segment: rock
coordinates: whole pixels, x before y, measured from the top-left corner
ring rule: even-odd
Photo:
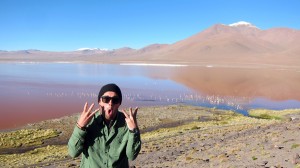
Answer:
[[[203,161],[208,163],[210,160],[211,159],[203,159]]]
[[[293,156],[292,163],[296,165],[296,164],[300,163],[300,155],[297,153]]]
[[[281,149],[285,148],[282,146],[274,145],[274,148]]]
[[[262,166],[264,166],[268,164],[268,161],[263,161],[261,165]]]

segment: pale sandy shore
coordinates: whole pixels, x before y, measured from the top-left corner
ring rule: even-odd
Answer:
[[[245,167],[300,167],[300,110],[284,116],[282,120],[258,119],[244,116],[233,112],[216,109],[181,105],[171,105],[173,106],[149,107],[141,108],[138,115],[138,120],[142,135],[142,139],[143,143],[141,152],[136,160],[130,163],[132,167]],[[15,131],[0,133],[0,167],[78,167],[80,163],[80,158],[72,159],[68,156],[66,144],[74,127],[77,116],[76,115],[53,120],[49,120],[38,123],[32,124],[17,130],[29,130],[40,131],[42,135],[44,130],[50,129],[56,131],[60,134],[51,138],[45,138],[40,145],[25,145],[26,138],[20,139],[22,143],[14,147],[9,145],[14,144],[12,139],[4,136]],[[33,137],[39,137],[33,133],[27,137],[33,141],[37,141]],[[10,135],[18,137],[15,133]]]

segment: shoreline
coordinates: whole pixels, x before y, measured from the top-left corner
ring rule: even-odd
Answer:
[[[4,129],[0,129],[0,133],[10,132],[22,129],[27,129],[25,128],[31,127],[39,123],[41,123],[49,121],[62,120],[60,119],[67,118],[77,116],[80,114],[79,112],[77,113],[75,113],[68,115],[60,117],[56,117],[43,120],[35,122],[26,123],[26,124],[15,127],[8,128]],[[226,109],[226,108],[211,107],[194,105],[187,104],[183,104],[183,105],[209,109],[216,109],[226,111],[231,111],[240,114],[244,116],[249,117],[248,111],[255,110],[272,110],[277,111],[279,110],[271,109],[262,108],[252,109],[246,110],[246,109],[242,111]],[[158,107],[175,106],[179,105],[180,106],[182,104],[166,104],[164,105],[159,105],[153,106],[154,105],[143,106],[138,107],[140,108],[145,108]],[[296,108],[286,108],[284,109],[279,109],[282,110],[293,110]],[[151,130],[156,128],[147,128],[147,130]],[[296,109],[297,111],[297,108]]]
[[[81,61],[65,61],[43,60],[35,60],[35,59],[30,61],[8,60],[0,60],[0,64],[6,64],[4,63],[11,64],[13,63],[18,64],[100,64],[98,65],[106,64],[110,64],[128,66],[158,66],[165,67],[163,66],[170,67],[195,67],[216,68],[231,68],[252,69],[265,69],[286,70],[296,70],[299,72],[300,69],[298,65],[282,65],[278,64],[256,63],[249,63],[231,62],[227,62],[213,63],[202,61],[193,62],[175,61],[172,62],[168,61],[146,61],[148,62],[142,61],[115,61],[99,62],[95,62],[87,60]]]

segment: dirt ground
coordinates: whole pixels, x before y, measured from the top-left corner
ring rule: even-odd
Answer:
[[[141,108],[138,114],[138,120],[142,135],[142,149],[136,160],[130,162],[131,167],[238,167],[285,167],[289,168],[300,167],[300,113],[292,114],[284,120],[274,120],[256,119],[231,112],[212,108],[207,108],[179,105]],[[34,164],[28,165],[21,158],[23,153],[34,149],[40,147],[52,145],[62,145],[66,150],[66,145],[75,125],[78,116],[76,115],[53,120],[49,120],[29,125],[21,129],[30,129],[34,128],[43,129],[51,128],[62,132],[58,137],[45,140],[42,145],[30,147],[23,147],[4,149],[0,149],[0,159],[5,155],[11,155],[20,156],[19,162],[24,162],[23,166],[17,166],[11,163],[3,161],[0,165],[6,167],[78,167],[80,163],[80,158],[73,159],[68,156],[49,162],[42,160]]]

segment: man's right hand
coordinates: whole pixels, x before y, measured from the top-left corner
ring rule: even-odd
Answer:
[[[97,109],[92,112],[90,111],[93,109],[94,105],[94,102],[87,110],[88,103],[86,102],[84,106],[83,112],[81,114],[77,122],[78,127],[82,128],[86,127],[88,123],[89,123],[91,119],[94,115],[99,109]]]

